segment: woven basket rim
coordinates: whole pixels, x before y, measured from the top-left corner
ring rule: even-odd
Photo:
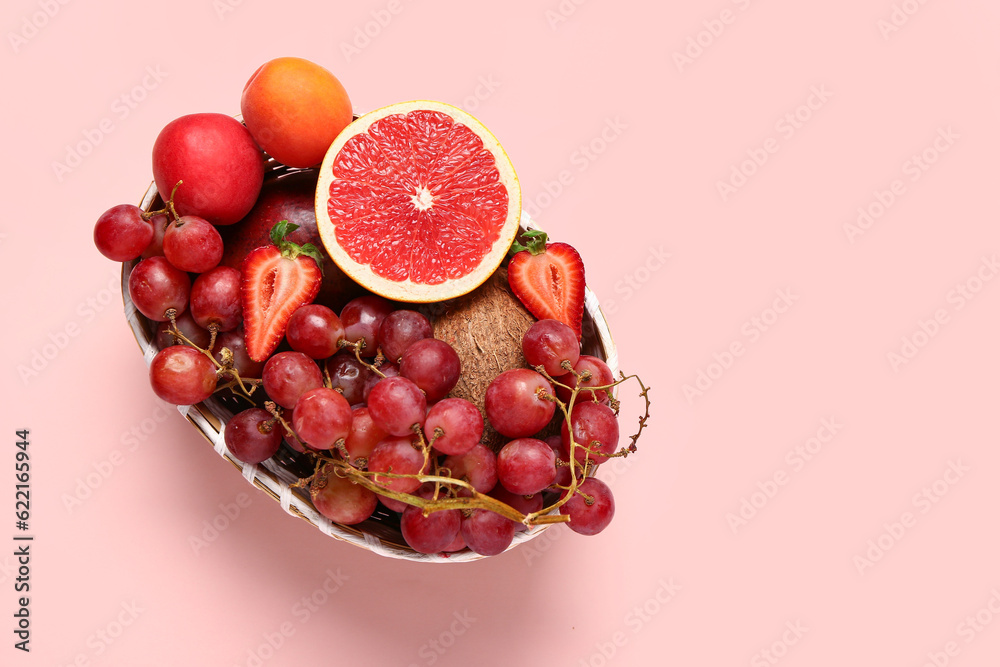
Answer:
[[[271,459],[260,464],[247,464],[234,457],[226,446],[224,438],[225,422],[233,415],[229,409],[210,398],[204,402],[191,406],[176,406],[177,410],[192,424],[213,447],[216,453],[240,471],[245,480],[278,502],[284,511],[309,523],[328,536],[387,557],[420,562],[469,562],[487,558],[467,548],[447,555],[418,553],[405,544],[396,544],[377,537],[357,527],[334,523],[319,513],[306,495],[290,487],[298,478]],[[144,316],[138,312],[129,295],[128,277],[134,262],[122,265],[122,290],[125,315],[148,368],[158,349],[153,338],[148,335]],[[615,377],[618,373],[618,354],[608,324],[595,294],[587,287],[585,291],[585,316],[590,316],[594,326],[597,344],[604,353],[605,361]],[[508,551],[530,541],[555,524],[544,524],[516,533]],[[147,213],[159,196],[153,181],[138,204]],[[540,229],[522,208],[520,222],[522,230]],[[267,166],[269,173],[284,173],[289,170],[271,159]]]

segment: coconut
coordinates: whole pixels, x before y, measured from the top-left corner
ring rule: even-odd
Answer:
[[[536,320],[512,292],[509,286],[506,268],[499,268],[485,283],[466,295],[428,306],[428,314],[432,321],[435,337],[450,344],[460,356],[462,371],[458,383],[449,395],[471,401],[485,415],[484,402],[487,386],[502,372],[509,369],[527,367],[522,351],[522,340],[525,332]],[[504,438],[486,421],[482,443],[497,452],[502,445]]]

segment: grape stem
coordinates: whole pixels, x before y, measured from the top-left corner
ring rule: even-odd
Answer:
[[[214,322],[209,325],[208,330],[210,334],[210,341],[207,349],[210,350],[214,349],[214,347],[219,330],[219,325]],[[231,353],[230,356],[231,359]]]
[[[218,332],[218,326],[214,323],[208,328],[212,336],[209,347],[205,349],[201,348],[184,335],[179,329],[176,322],[177,312],[173,307],[164,312],[171,324],[167,331],[177,341],[194,348],[208,357],[216,367],[218,377],[231,377],[230,382],[217,386],[216,391],[231,389],[238,386],[243,395],[249,399],[257,388],[263,381],[259,379],[251,379],[243,380],[234,365],[234,358],[232,352],[229,348],[222,348],[220,351],[223,361],[220,363],[211,352],[215,342],[215,338]]]
[[[376,374],[383,379],[387,376],[380,371],[378,367],[384,359],[380,349],[379,349],[375,358],[375,364],[370,364],[362,359],[361,354],[361,350],[367,345],[363,337],[356,342],[352,342],[342,338],[338,342],[338,348],[349,347],[354,351],[356,359],[365,367]]]
[[[345,460],[349,461],[351,457],[346,447],[346,442],[344,438],[340,438],[334,443],[333,447]]]
[[[573,464],[571,468],[571,480],[568,487],[559,487],[565,490],[558,501],[526,517],[525,523],[544,513],[549,513],[565,504],[577,493],[584,495],[585,503],[588,497],[579,491],[579,487],[592,472],[594,465],[589,456],[584,461],[582,474],[578,476],[577,448],[584,448],[588,453],[593,451],[586,445],[577,442],[574,436],[572,427],[567,429],[570,440],[569,459]],[[552,378],[545,370],[541,364],[534,369],[554,385],[563,387],[571,392],[569,402],[565,403],[556,397],[543,391],[539,393],[540,398],[554,402],[562,412],[567,425],[571,423],[570,416],[581,388],[579,380],[590,374],[588,370],[581,374],[571,371],[578,380],[575,387],[571,387]],[[621,372],[621,379],[608,385],[588,387],[596,401],[597,392],[603,390],[610,392],[615,387],[631,378],[635,378],[643,390],[639,393],[646,401],[645,415],[640,418],[639,432],[632,436],[630,446],[606,457],[625,457],[636,450],[636,442],[649,417],[649,406],[648,390],[637,375],[626,376]],[[594,502],[591,497],[588,506]]]
[[[645,400],[645,410],[644,415],[639,418],[639,427],[637,431],[634,435],[630,436],[631,442],[628,448],[630,452],[635,452],[638,439],[642,431],[646,427],[650,414],[650,409],[651,403],[648,395],[650,388],[646,387],[638,376],[634,375],[635,378],[641,389],[640,396]],[[627,379],[622,372],[622,382]]]
[[[294,440],[303,451],[309,452],[310,448],[308,447],[297,437],[292,428],[283,418],[281,409],[272,401],[265,401],[264,406],[265,410],[271,414],[273,418],[279,422],[285,430],[285,437]]]
[[[168,224],[171,216],[176,224],[180,217],[177,213],[174,203],[174,199],[178,188],[183,182],[183,180],[179,180],[172,190],[170,197],[164,204],[164,208],[147,212],[143,212],[141,216],[145,221],[149,221],[154,217],[158,215],[168,215]]]
[[[541,517],[529,524],[528,517],[502,502],[478,491],[470,484],[463,480],[435,475],[417,475],[362,471],[344,461],[325,457],[320,454],[320,458],[334,465],[338,474],[382,496],[390,498],[421,508],[426,515],[436,511],[455,509],[487,509],[518,523],[523,523],[528,526],[549,523],[565,522],[569,520],[568,516],[560,515]],[[376,475],[380,478],[396,479],[401,478],[416,479],[424,483],[429,482],[446,486],[458,486],[468,489],[472,495],[464,497],[448,497],[428,500],[412,494],[394,491],[369,478]]]
[[[569,462],[557,461],[557,465],[570,466],[572,476],[568,485],[554,485],[549,488],[562,490],[560,499],[536,512],[523,514],[509,505],[476,490],[468,480],[449,476],[449,470],[436,466],[433,474],[409,474],[363,470],[367,462],[360,459],[352,463],[346,453],[339,446],[335,449],[343,459],[320,452],[308,451],[316,460],[316,468],[313,476],[300,480],[295,486],[307,486],[319,473],[320,467],[325,463],[333,466],[334,473],[379,495],[421,508],[425,515],[438,511],[456,509],[467,513],[477,508],[492,511],[511,520],[529,527],[547,524],[570,522],[570,516],[554,512],[579,493],[587,505],[592,505],[595,499],[578,488],[593,472],[597,466],[589,456],[582,462],[576,459],[578,448],[594,453],[590,445],[578,443],[570,430]],[[626,456],[636,450],[636,442],[649,417],[650,402],[647,388],[636,375],[626,376],[622,374],[621,379],[608,385],[585,388],[592,391],[609,390],[634,377],[642,389],[640,393],[646,404],[645,414],[640,418],[639,432],[632,436],[630,446],[608,456]],[[392,490],[385,483],[396,479],[415,479],[422,483],[434,483],[434,494],[428,499],[412,494]],[[569,420],[581,386],[570,387],[552,379],[540,366],[538,371],[555,385],[566,387],[571,393],[569,401],[564,403],[558,397],[543,391],[539,393],[540,398],[554,402],[563,413],[565,419]],[[441,428],[436,428],[430,440],[426,438],[421,427],[415,424],[413,428],[415,448],[424,452],[423,471],[428,468],[431,457],[431,446],[436,439],[445,435]],[[341,346],[350,345],[358,352],[361,345],[345,341]],[[460,497],[456,492],[463,489],[469,494]],[[585,379],[586,371],[576,377]]]

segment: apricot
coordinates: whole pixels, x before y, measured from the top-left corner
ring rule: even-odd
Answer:
[[[281,57],[265,63],[251,76],[242,93],[241,107],[244,123],[259,146],[279,162],[292,167],[311,167],[319,164],[335,138],[353,119],[352,105],[342,84],[332,73],[311,61],[294,57]]]

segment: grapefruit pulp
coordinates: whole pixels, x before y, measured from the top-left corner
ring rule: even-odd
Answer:
[[[484,282],[502,262],[518,231],[521,201],[519,185],[510,160],[493,135],[479,121],[459,108],[439,102],[416,101],[396,104],[366,114],[347,127],[332,144],[321,166],[316,195],[316,216],[320,237],[330,256],[345,273],[368,290],[392,300],[422,303],[439,301],[466,294]]]

